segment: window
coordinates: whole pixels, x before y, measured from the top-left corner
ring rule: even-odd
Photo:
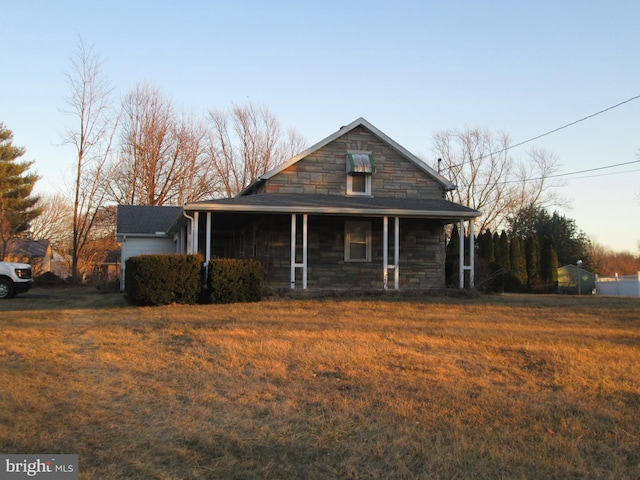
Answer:
[[[347,185],[346,188],[347,195],[371,195],[371,176],[375,171],[375,165],[371,152],[348,152],[346,159]]]
[[[371,262],[371,222],[346,222],[345,227],[345,261],[350,262]]]
[[[371,175],[363,174],[349,174],[347,177],[347,195],[371,195]]]

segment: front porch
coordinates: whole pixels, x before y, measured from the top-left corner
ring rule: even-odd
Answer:
[[[349,215],[339,214],[232,212],[216,211],[194,211],[186,215],[190,220],[185,231],[184,253],[200,252],[207,261],[212,258],[255,258],[262,262],[266,285],[275,289],[287,288],[296,289],[440,289],[445,287],[445,246],[444,225],[453,220],[381,215]],[[465,279],[464,270],[470,270],[469,286],[473,286],[473,265],[461,262],[461,278]],[[463,229],[465,221],[471,221],[469,229],[473,229],[472,220],[458,219]]]

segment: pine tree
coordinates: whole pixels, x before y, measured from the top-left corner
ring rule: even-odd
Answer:
[[[533,288],[538,283],[540,276],[540,248],[538,238],[536,235],[531,235],[527,237],[525,247],[527,274],[527,285],[529,289]]]
[[[500,250],[501,254],[499,262],[505,271],[510,271],[511,267],[510,263],[509,246],[509,241],[507,233],[504,231],[501,232],[499,243],[500,241]],[[498,259],[495,260],[498,261]]]
[[[488,228],[483,234],[479,235],[478,240],[478,257],[485,259],[489,262],[494,262],[495,260],[494,254],[493,237],[491,232]]]
[[[510,242],[509,247],[509,255],[511,270],[511,275],[515,282],[514,288],[518,290],[525,284],[527,280],[526,261],[524,252],[522,246],[522,240],[518,237],[513,237]]]
[[[546,237],[543,241],[540,265],[540,274],[542,282],[544,282],[549,290],[554,289],[557,283],[558,277],[558,258],[553,242],[550,238]]]
[[[447,286],[456,284],[459,276],[459,258],[460,238],[457,224],[454,225],[449,241],[446,248],[445,269],[446,284]]]
[[[13,132],[6,128],[4,124],[0,122],[0,260],[4,259],[11,240],[18,237],[21,233],[28,230],[30,221],[39,215],[40,211],[34,206],[40,198],[30,195],[39,176],[27,172],[34,162],[16,162],[25,153],[25,149],[13,145]]]

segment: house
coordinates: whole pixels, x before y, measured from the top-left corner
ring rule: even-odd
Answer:
[[[117,280],[120,279],[121,273],[121,264],[120,259],[121,253],[120,249],[107,251],[104,260],[100,263],[94,266],[93,275],[93,280],[103,285],[110,285],[114,284],[117,285]]]
[[[558,268],[558,293],[585,295],[590,295],[594,293],[596,285],[594,275],[586,270],[576,265],[566,265]]]
[[[170,232],[170,228],[182,214],[182,208],[170,206],[132,206],[118,205],[117,213],[116,240],[121,244],[121,272],[120,276],[121,288],[124,289],[124,276],[126,259],[133,256],[148,254],[159,254],[178,253],[185,250],[178,249]]]
[[[8,250],[4,260],[7,261],[27,263],[31,265],[33,276],[39,276],[46,272],[51,271],[54,254],[49,240],[14,239],[10,241]]]
[[[359,118],[293,158],[258,178],[234,198],[216,199],[185,204],[179,216],[174,209],[175,223],[168,229],[147,232],[147,242],[164,240],[168,251],[172,242],[176,252],[200,252],[207,261],[212,258],[256,258],[262,263],[266,284],[272,288],[369,289],[432,289],[445,287],[445,225],[469,222],[470,239],[473,239],[473,220],[480,212],[446,200],[446,192],[457,187],[364,119]],[[118,218],[118,238],[132,239],[131,234]],[[464,270],[470,270],[473,283],[473,259],[470,265],[460,262],[460,278],[464,281]],[[123,265],[131,251],[123,249]],[[119,212],[142,207],[119,207]],[[465,247],[461,241],[461,259]]]

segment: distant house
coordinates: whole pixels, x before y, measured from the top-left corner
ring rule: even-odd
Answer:
[[[262,263],[267,286],[275,288],[377,289],[432,289],[445,287],[445,228],[446,224],[469,222],[473,239],[473,220],[480,212],[446,200],[446,192],[457,187],[365,120],[360,118],[255,180],[236,197],[188,203],[182,207],[118,207],[118,240],[122,242],[122,263],[132,254],[158,252],[201,252],[206,262],[211,258],[256,258]],[[473,280],[473,266],[460,262],[462,272],[469,269]],[[142,218],[151,226],[141,227]]]
[[[33,276],[39,276],[46,272],[51,271],[52,261],[54,253],[50,244],[49,240],[41,240],[15,239],[10,242],[7,254],[5,256],[5,261],[9,261],[27,263],[31,265]]]
[[[111,284],[121,277],[121,263],[120,258],[121,254],[121,250],[109,250],[106,255],[104,261],[94,267],[94,279],[101,284]]]
[[[558,293],[586,295],[592,295],[595,291],[595,279],[592,273],[575,265],[565,265],[565,266],[558,268]]]

